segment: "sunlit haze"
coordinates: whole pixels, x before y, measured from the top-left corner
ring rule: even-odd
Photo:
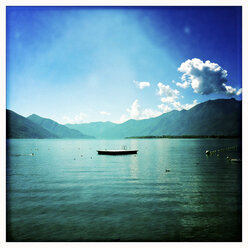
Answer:
[[[233,97],[240,100],[242,96],[241,65],[241,7],[236,7],[7,7],[7,108],[12,110],[26,117],[34,113],[43,117],[50,118],[60,123],[78,123],[98,121],[109,121],[120,123],[130,119],[141,119],[154,117],[173,110],[189,109],[199,103],[212,99]]]

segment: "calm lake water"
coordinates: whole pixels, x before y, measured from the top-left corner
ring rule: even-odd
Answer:
[[[27,140],[14,140],[7,140],[7,241],[14,241],[189,241],[241,241],[242,172],[241,163],[233,163],[226,160],[226,155],[235,158],[240,158],[240,147],[236,150],[222,151],[218,155],[206,156],[205,151],[239,145],[239,141],[234,139],[162,139],[118,140]],[[138,149],[138,155],[116,156],[97,155],[96,149],[119,149],[124,145],[131,149]]]

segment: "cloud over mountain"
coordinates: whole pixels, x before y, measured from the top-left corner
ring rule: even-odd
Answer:
[[[83,123],[88,116],[84,113],[80,112],[80,113],[76,115],[72,118],[71,118],[67,116],[63,116],[63,121],[64,119],[63,123],[76,124],[78,124]]]
[[[172,109],[167,105],[162,104],[158,105],[158,107],[161,111],[162,110],[163,113],[166,113],[171,111]]]
[[[163,95],[166,97],[162,97],[161,100],[162,104],[158,105],[158,109],[162,110],[163,113],[166,113],[174,109],[179,111],[183,109],[185,109],[187,110],[193,107],[198,103],[197,100],[194,100],[192,104],[181,104],[178,100],[179,97],[183,97],[178,90],[171,89],[169,85],[164,85],[163,83],[159,82],[157,86],[158,86],[159,90],[158,91],[158,95],[163,96]],[[168,104],[170,105],[165,105],[164,103]]]
[[[100,111],[100,114],[103,115],[107,116],[111,115],[111,113],[104,111]]]
[[[149,108],[142,108],[139,103],[137,98],[131,105],[130,107],[125,110],[129,113],[127,114],[122,114],[119,120],[115,121],[115,123],[122,123],[130,119],[140,120],[149,118],[156,117],[162,114],[162,112],[160,111]]]
[[[213,63],[208,60],[205,63],[197,58],[193,58],[195,59],[184,61],[178,69],[178,71],[183,73],[182,78],[181,76],[182,83],[177,83],[176,85],[183,88],[187,88],[191,86],[195,93],[203,95],[208,95],[212,93],[219,93],[229,95],[241,95],[241,89],[237,89],[230,86],[226,85],[227,81],[227,71],[222,68],[217,63]]]
[[[131,119],[136,119],[136,120],[140,119],[144,119],[148,118],[155,117],[162,114],[160,111],[158,111],[150,109],[142,109],[138,102],[137,98],[132,104],[131,107],[127,109],[127,113],[128,111]]]
[[[173,102],[179,97],[180,93],[179,91],[175,89],[174,91],[169,85],[164,85],[163,83],[159,82],[157,86],[158,86],[159,90],[158,91],[158,95],[163,96],[163,95],[165,96],[161,98],[162,103],[163,102],[171,102],[169,103]]]
[[[181,104],[181,103],[177,101],[171,104],[173,105],[175,109],[179,111],[183,109],[188,110],[198,104],[197,100],[193,100],[193,103],[191,104]]]

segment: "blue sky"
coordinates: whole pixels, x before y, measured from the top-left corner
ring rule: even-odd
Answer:
[[[60,123],[76,123],[98,121],[112,121],[120,123],[131,118],[140,119],[153,117],[172,110],[188,109],[198,103],[211,99],[234,97],[240,101],[242,97],[242,63],[242,53],[241,49],[242,29],[241,25],[242,13],[241,7],[7,7],[7,108],[25,116],[35,113],[43,117],[50,118]]]

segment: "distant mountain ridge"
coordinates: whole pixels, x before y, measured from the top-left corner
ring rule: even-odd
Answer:
[[[175,110],[150,119],[136,120],[132,119],[120,124],[109,122],[97,122],[78,124],[70,124],[62,125],[50,119],[44,118],[34,114],[26,118],[10,110],[7,110],[7,138],[77,138],[81,139],[90,138],[118,139],[127,137],[150,136],[225,136],[242,136],[242,102],[233,99],[224,99],[210,100],[199,104],[188,110],[183,110],[179,111]]]
[[[93,136],[85,135],[81,133],[81,132],[77,130],[71,129],[52,120],[50,119],[41,117],[35,114],[33,114],[29,116],[26,118],[35,123],[52,133],[56,135],[57,137],[62,138],[82,139],[89,138],[94,138]]]
[[[97,137],[104,137],[105,132],[106,132],[112,128],[119,125],[111,122],[91,122],[91,123],[73,124],[68,124],[64,125],[66,126],[73,129],[77,130],[84,133],[87,133],[87,135],[91,135]]]
[[[6,135],[7,138],[59,138],[55,134],[51,133],[47,130],[43,128],[35,123],[20,115],[11,110],[7,110],[6,113],[6,126],[7,130]]]
[[[213,135],[236,136],[240,136],[242,129],[242,102],[233,99],[224,99],[210,100],[199,104],[188,110],[183,110],[179,111],[175,110],[150,119],[136,120],[131,119],[121,124],[116,124],[112,123],[111,127],[108,128],[104,122],[97,124],[94,132],[94,125],[90,123],[86,124],[66,124],[71,128],[76,129],[86,134],[91,134],[95,132],[96,138],[123,138],[133,136],[144,136],[177,135]],[[97,131],[102,127],[102,132]]]

